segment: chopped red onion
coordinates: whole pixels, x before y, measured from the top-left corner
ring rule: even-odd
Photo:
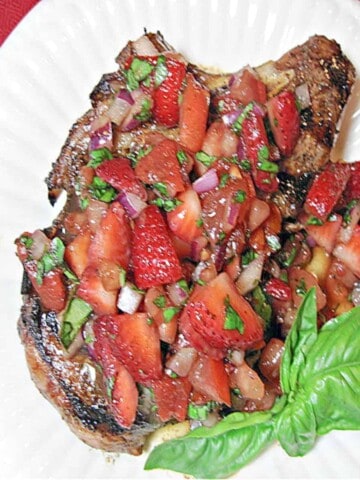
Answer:
[[[261,253],[243,269],[237,281],[236,280],[236,285],[241,295],[245,295],[254,289],[258,284],[261,278],[265,257],[265,253]]]
[[[314,238],[310,235],[309,234],[306,238],[306,241],[310,248],[314,248],[316,245],[317,244]]]
[[[180,282],[176,282],[171,284],[167,286],[167,292],[169,296],[170,299],[174,305],[179,306],[183,304],[184,302],[188,297],[188,292],[178,283]]]
[[[188,374],[194,362],[197,357],[197,352],[195,348],[189,347],[185,347],[180,349],[173,355],[168,359],[165,366],[181,377],[186,377]]]
[[[90,151],[95,150],[101,148],[107,148],[111,150],[113,146],[113,135],[111,121],[109,121],[94,131],[90,135]]]
[[[264,106],[256,102],[253,102],[253,110],[254,114],[263,118],[265,117],[266,112]]]
[[[206,247],[207,243],[207,239],[204,237],[199,237],[197,238],[191,242],[191,259],[197,262],[200,260],[200,255],[202,250]]]
[[[95,360],[96,360],[96,356],[94,348],[95,337],[93,329],[93,320],[89,320],[82,326],[81,331],[82,337],[91,358]]]
[[[238,140],[237,151],[238,157],[240,161],[245,159],[246,158],[245,149],[245,145],[243,137],[240,135]]]
[[[234,123],[242,112],[243,111],[242,109],[238,109],[227,113],[223,115],[222,116],[222,120],[225,125],[230,126]]]
[[[134,100],[131,95],[129,91],[125,89],[121,89],[115,98],[108,111],[107,110],[107,114],[111,121],[119,126],[121,124],[129,112],[131,107],[134,103]]]
[[[50,240],[40,229],[34,231],[31,237],[33,241],[30,250],[31,255],[34,260],[39,260],[50,246],[51,241]]]
[[[136,312],[143,298],[143,294],[130,282],[126,282],[124,286],[121,289],[118,297],[117,304],[118,309],[125,313],[132,314]]]
[[[128,114],[124,120],[121,126],[121,131],[128,131],[132,130],[136,128],[141,124],[141,120],[135,117],[141,113],[144,103],[147,99],[150,105],[150,108],[152,108],[153,102],[151,96],[146,94],[140,88],[130,93],[134,102]]]
[[[144,35],[137,39],[136,41],[132,42],[132,46],[135,51],[136,55],[143,56],[156,56],[160,53],[159,52],[154,45],[146,35]]]
[[[252,201],[250,210],[249,215],[248,227],[251,232],[257,228],[269,217],[270,213],[270,208],[268,203],[264,201],[257,198],[254,198]]]
[[[117,94],[116,98],[123,100],[129,104],[130,105],[134,105],[135,102],[130,92],[126,89],[121,89]]]
[[[240,211],[241,205],[238,203],[231,203],[229,208],[228,211],[228,216],[227,221],[231,226],[235,226],[236,224],[238,215]]]
[[[300,106],[301,111],[302,110],[309,107],[311,105],[311,101],[310,96],[309,87],[307,83],[304,83],[296,87],[295,92],[296,98]]]
[[[138,217],[147,204],[135,194],[128,192],[123,191],[118,195],[117,199],[123,207],[130,218],[134,218]]]
[[[206,192],[211,190],[215,188],[219,183],[219,179],[216,170],[212,168],[208,170],[203,175],[196,180],[192,183],[193,188],[198,194]]]

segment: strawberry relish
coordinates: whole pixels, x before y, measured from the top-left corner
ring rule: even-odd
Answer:
[[[232,410],[250,411],[270,408],[280,391],[279,367],[283,343],[304,295],[309,288],[316,286],[318,311],[323,322],[359,304],[360,250],[360,210],[359,165],[329,164],[320,172],[312,172],[291,216],[284,214],[278,195],[298,182],[284,171],[283,160],[291,154],[298,141],[301,128],[301,111],[295,93],[285,89],[269,99],[265,85],[253,70],[245,68],[218,91],[210,92],[184,60],[171,54],[153,56],[129,56],[123,71],[125,83],[114,95],[113,101],[94,119],[89,141],[89,156],[77,173],[78,183],[71,210],[66,213],[62,228],[50,238],[42,232],[24,233],[17,241],[17,251],[28,278],[44,309],[56,311],[60,324],[60,337],[66,350],[76,341],[101,366],[109,407],[117,421],[123,428],[131,428],[138,410],[138,391],[149,390],[154,414],[161,422],[190,419],[203,424]],[[119,152],[116,140],[122,132],[133,132],[145,126],[149,127],[142,141],[127,152]]]

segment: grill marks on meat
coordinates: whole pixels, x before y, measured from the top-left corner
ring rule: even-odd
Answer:
[[[342,52],[340,46],[334,41],[323,36],[315,35],[309,39],[306,43],[291,50],[274,63],[276,68],[281,71],[293,69],[295,73],[287,88],[294,89],[305,82],[308,86],[311,100],[311,106],[302,117],[302,130],[300,138],[292,155],[284,161],[284,170],[293,175],[298,175],[306,171],[317,171],[329,160],[330,150],[334,141],[338,121],[349,96],[355,79],[355,70],[353,66]]]
[[[96,365],[82,350],[71,358],[65,358],[58,336],[58,320],[52,312],[43,312],[35,293],[25,292],[24,303],[18,325],[19,333],[25,348],[27,362],[33,379],[41,392],[59,411],[74,433],[86,443],[94,447],[109,451],[117,451],[140,455],[147,435],[160,426],[139,411],[135,424],[129,431],[121,428],[115,421],[109,409],[100,380],[92,378],[89,372],[92,368],[96,374]],[[316,35],[303,45],[292,50],[275,63],[279,71],[294,70],[287,88],[292,89],[305,82],[309,84],[312,106],[303,116],[301,138],[292,156],[284,162],[285,173],[279,184],[291,182],[295,185],[290,196],[280,192],[279,202],[291,217],[292,206],[299,203],[296,196],[300,195],[295,176],[307,171],[316,170],[327,161],[336,130],[336,125],[349,94],[354,80],[354,69],[335,42]],[[133,42],[129,42],[116,59],[120,67],[119,71],[104,75],[91,94],[92,109],[83,115],[73,126],[59,156],[46,180],[50,201],[53,205],[60,194],[64,189],[69,197],[63,211],[54,222],[53,230],[61,231],[63,218],[71,207],[80,167],[88,162],[88,153],[91,125],[95,116],[103,111],[116,92],[125,86],[125,81],[120,71],[128,57],[137,52]],[[135,144],[142,146],[146,138],[153,130],[145,126],[132,132],[115,134],[115,153],[126,154]],[[228,79],[229,75],[211,75],[190,64],[189,68],[197,78],[203,79],[211,90],[223,88]],[[146,36],[159,52],[172,50],[160,34],[150,34]],[[164,129],[162,133],[172,138],[178,139],[178,129]]]

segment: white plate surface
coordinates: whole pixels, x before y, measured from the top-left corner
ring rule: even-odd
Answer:
[[[246,64],[257,65],[271,58],[277,58],[288,49],[316,33],[337,39],[360,73],[360,3],[356,0],[60,0],[42,0],[9,37],[0,50],[0,212],[1,228],[0,239],[1,257],[0,280],[1,303],[0,354],[0,478],[145,478],[150,479],[183,478],[174,472],[143,472],[145,457],[135,458],[125,455],[110,460],[107,456],[84,445],[70,432],[57,413],[39,394],[30,379],[16,329],[20,306],[21,267],[14,254],[13,239],[22,232],[49,225],[55,212],[47,203],[47,191],[43,181],[57,155],[71,125],[90,105],[88,95],[102,74],[116,69],[114,58],[127,41],[141,36],[144,26],[149,31],[160,30],[168,41],[195,63],[217,66],[225,70],[235,70]],[[304,458],[289,458],[276,444],[238,474],[236,478],[360,478],[360,432],[334,432],[319,440],[315,449]],[[360,159],[360,96],[356,91],[345,119],[347,128],[338,152],[348,160]]]

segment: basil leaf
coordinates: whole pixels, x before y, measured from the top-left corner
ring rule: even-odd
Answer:
[[[156,87],[160,86],[163,81],[167,78],[169,72],[168,71],[166,64],[166,58],[163,54],[158,57],[157,63],[155,69],[155,77],[154,81]]]
[[[96,149],[90,152],[90,160],[87,165],[88,166],[94,168],[98,167],[103,161],[112,159],[113,155],[112,154],[108,148],[105,147],[103,148]]]
[[[316,296],[315,288],[311,288],[305,295],[302,303],[298,310],[295,321],[285,341],[285,348],[280,369],[280,378],[282,391],[286,394],[296,390],[299,373],[304,366],[307,355],[317,338],[317,319]]]
[[[196,478],[225,478],[249,462],[273,441],[274,437],[273,425],[267,412],[257,412],[256,414],[239,414],[244,420],[243,427],[241,422],[235,422],[235,428],[233,428],[232,420],[227,422],[222,421],[214,428],[206,428],[196,429],[187,436],[161,444],[152,451],[145,465],[145,469],[164,468],[192,475]],[[258,423],[252,423],[251,419],[253,415]],[[214,436],[214,431],[220,432]],[[223,427],[225,422],[228,428]],[[262,413],[265,415],[257,415]]]
[[[62,343],[66,349],[70,346],[82,326],[85,322],[92,310],[91,306],[87,303],[81,299],[74,297],[71,301],[65,313],[64,318],[61,329],[60,336]]]

